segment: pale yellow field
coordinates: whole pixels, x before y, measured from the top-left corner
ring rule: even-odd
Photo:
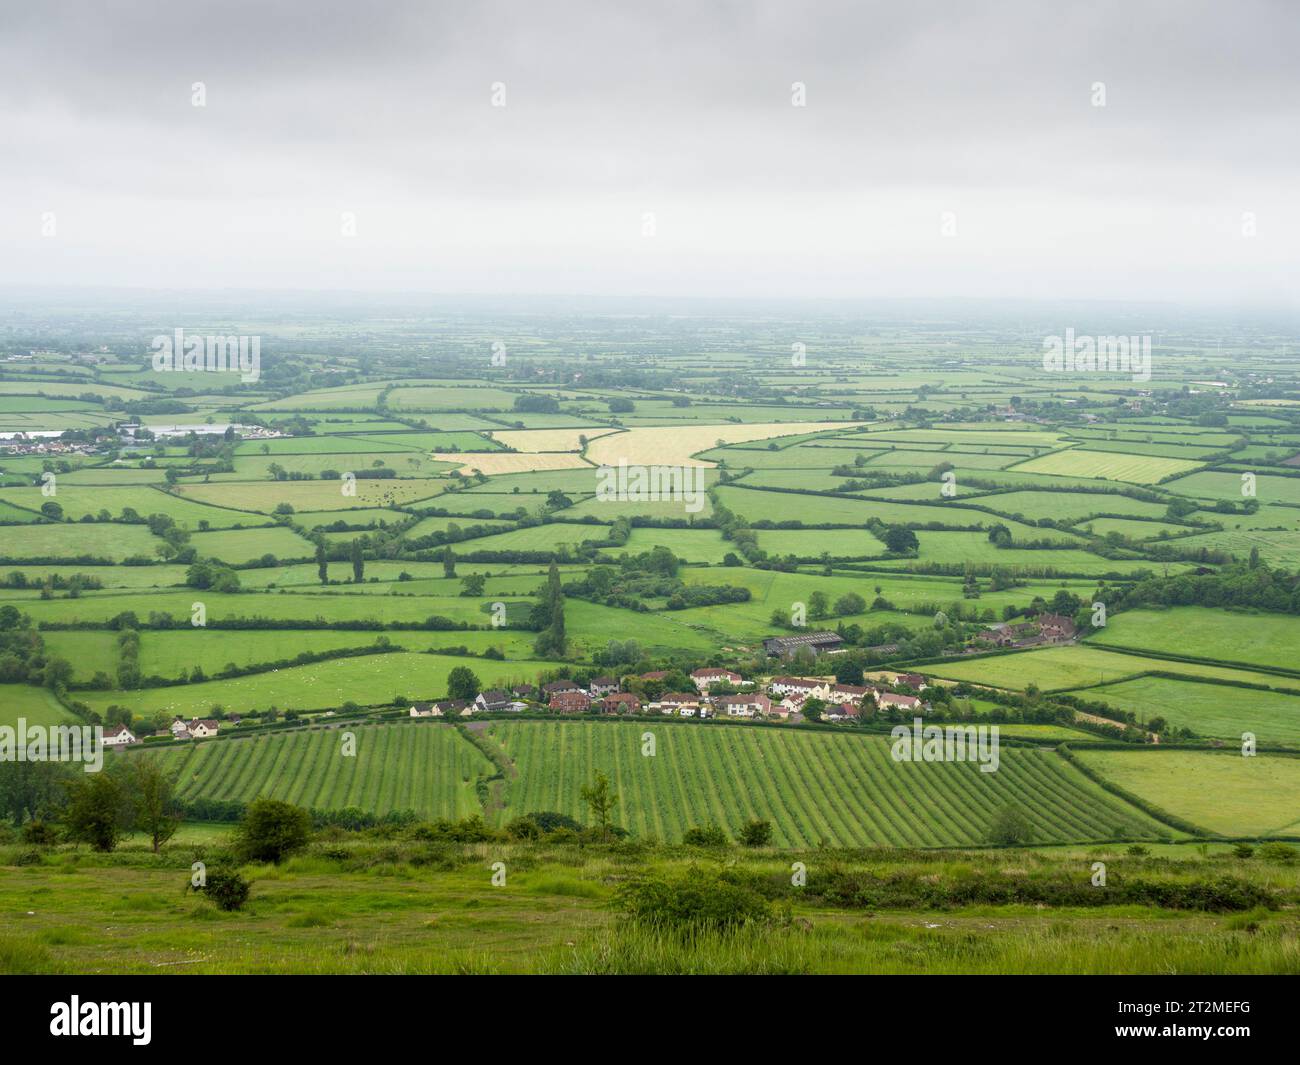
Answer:
[[[556,452],[575,452],[581,450],[580,437],[584,436],[589,440],[615,432],[610,428],[594,428],[590,429],[559,429],[491,431],[485,434],[506,446],[523,453]]]
[[[431,479],[360,479],[355,482],[356,494],[348,497],[341,492],[343,481],[255,482],[229,482],[179,486],[175,491],[177,495],[196,501],[233,509],[270,514],[279,503],[288,502],[297,511],[321,511],[368,507],[382,507],[394,503],[404,503],[431,497],[445,491],[446,481]]]
[[[637,428],[603,437],[589,444],[586,455],[591,461],[603,465],[617,465],[621,460],[633,465],[695,466],[713,468],[717,463],[694,458],[695,454],[717,447],[719,442],[731,444],[831,430],[843,430],[861,423],[851,422],[804,422],[798,423],[740,424],[673,426]]]
[[[575,452],[547,453],[536,454],[501,452],[488,452],[469,455],[450,453],[436,453],[433,458],[458,464],[461,472],[469,474],[476,470],[488,476],[585,467],[589,464]]]
[[[1030,460],[1008,468],[1016,472],[1028,472],[1064,476],[1088,477],[1142,484],[1152,484],[1171,474],[1184,473],[1200,467],[1203,463],[1188,460],[1146,455],[1131,455],[1114,452],[1066,450]]]

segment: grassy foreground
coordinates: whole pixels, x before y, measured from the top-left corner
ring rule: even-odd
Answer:
[[[184,833],[158,857],[134,840],[107,856],[60,847],[37,852],[18,845],[0,846],[0,973],[817,973],[1300,973],[1300,865],[1234,857],[1227,848],[1156,847],[1150,855],[1131,856],[1122,847],[1035,852],[757,851],[534,843],[451,844],[333,832],[280,866],[244,866],[254,888],[245,910],[226,914],[185,888],[196,855],[216,861],[212,833]],[[693,935],[631,923],[615,906],[621,888],[647,875],[681,883],[744,883],[767,898],[776,919],[730,932],[704,931]],[[1091,885],[1097,861],[1107,864],[1108,889]],[[807,886],[789,885],[794,862],[807,866]],[[504,862],[505,884],[493,886],[493,864]],[[1019,896],[1060,899],[1060,904],[1008,900]],[[1161,900],[1159,904],[1132,902],[1136,891]]]

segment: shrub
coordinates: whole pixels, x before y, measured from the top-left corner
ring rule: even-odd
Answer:
[[[763,820],[755,819],[747,822],[743,825],[740,833],[739,840],[745,847],[764,847],[771,844],[773,833],[773,828],[770,822]]]
[[[54,827],[40,820],[33,820],[24,826],[22,832],[22,841],[27,844],[38,846],[52,845],[57,842],[58,834]]]
[[[1017,806],[1011,805],[1002,808],[995,816],[990,826],[988,837],[991,843],[1004,846],[1018,846],[1030,842],[1033,834],[1032,825],[1024,811]]]
[[[1294,863],[1299,855],[1295,848],[1287,844],[1279,842],[1269,842],[1261,845],[1258,849],[1258,855],[1262,860],[1287,864]]]
[[[206,872],[205,883],[195,890],[203,892],[219,909],[229,912],[240,910],[246,902],[250,893],[251,885],[238,871],[217,869]]]
[[[513,840],[531,840],[541,838],[542,830],[535,821],[527,817],[517,817],[508,822],[505,827],[506,834]]]
[[[728,846],[730,841],[725,832],[715,824],[703,827],[694,827],[687,830],[683,835],[683,843],[689,846],[711,847],[715,848]]]
[[[722,875],[692,866],[680,874],[665,877],[653,876],[639,878],[620,887],[616,894],[615,903],[631,922],[660,931],[692,936],[702,933],[729,933],[745,927],[771,925],[775,916],[769,903],[754,888],[733,881]]]
[[[250,803],[235,833],[235,845],[244,860],[273,862],[277,864],[290,854],[304,847],[308,841],[312,826],[310,814],[305,810],[282,801],[262,798]]]

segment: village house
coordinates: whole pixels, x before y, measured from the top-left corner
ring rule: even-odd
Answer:
[[[873,690],[867,686],[837,683],[830,685],[828,696],[829,700],[840,702],[858,702]]]
[[[651,703],[651,707],[667,712],[681,712],[685,708],[698,709],[702,703],[698,694],[690,693],[675,692],[662,694],[657,701]],[[683,716],[691,716],[683,713]]]
[[[708,667],[695,670],[689,675],[700,694],[706,692],[712,687],[721,684],[738,685],[743,682],[743,677],[739,674],[723,668]]]
[[[842,649],[843,638],[835,632],[821,631],[788,636],[766,638],[763,642],[765,652],[771,657],[790,658],[803,649],[808,649],[815,656],[837,652]]]
[[[1043,614],[1035,618],[1040,634],[1046,641],[1055,643],[1068,641],[1074,639],[1077,633],[1077,627],[1072,619],[1058,614]]]
[[[857,720],[860,716],[860,711],[858,706],[852,702],[847,701],[839,703],[835,703],[825,708],[822,715],[827,720],[835,721],[850,720]]]
[[[809,696],[803,693],[797,692],[788,695],[781,699],[779,703],[773,704],[772,713],[776,715],[787,716],[796,713],[801,713],[803,705]]]
[[[513,685],[508,689],[512,697],[518,700],[533,700],[539,698],[539,691],[535,685],[525,683]]]
[[[134,734],[124,725],[119,724],[105,728],[103,733],[102,744],[106,746],[121,747],[139,742]]]
[[[769,715],[772,710],[772,702],[767,696],[760,693],[720,696],[714,700],[714,705],[729,717],[750,718],[760,715]]]
[[[619,691],[619,684],[616,678],[605,676],[600,676],[592,679],[589,686],[589,692],[593,698],[596,698]]]
[[[217,735],[219,731],[220,725],[218,721],[214,719],[206,719],[202,720],[196,720],[191,723],[189,730],[192,736],[197,739],[206,738]]]
[[[881,709],[893,708],[906,711],[920,712],[924,709],[925,705],[921,699],[915,696],[905,695],[882,691],[878,691],[875,695],[877,706]]]
[[[581,690],[570,690],[555,693],[550,696],[549,709],[562,713],[583,713],[588,712],[592,704],[591,697]]]
[[[542,691],[545,697],[549,698],[557,694],[568,693],[578,693],[583,692],[582,688],[571,680],[563,679],[542,685]]]
[[[509,711],[518,706],[506,691],[495,689],[479,692],[474,701],[475,709],[479,712]]]
[[[895,675],[894,683],[907,686],[917,691],[924,691],[928,685],[926,678],[922,675],[914,673],[899,673]]]
[[[442,700],[433,703],[419,702],[412,704],[409,710],[409,716],[414,718],[427,717],[462,716],[473,712],[473,706],[464,700]]]
[[[174,737],[180,738],[180,733],[185,733],[185,738],[189,737],[189,728],[187,723],[178,716],[173,719],[170,726],[170,730]]]
[[[829,683],[818,679],[783,676],[772,677],[769,687],[774,694],[782,696],[796,694],[806,697],[826,698],[829,694]]]
[[[614,693],[604,697],[601,701],[602,712],[609,714],[635,713],[640,711],[641,707],[640,699],[634,693]]]

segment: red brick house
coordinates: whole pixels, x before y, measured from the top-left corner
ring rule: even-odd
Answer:
[[[592,704],[592,699],[583,691],[562,691],[552,695],[549,702],[549,708],[562,713],[583,713],[588,711]]]

